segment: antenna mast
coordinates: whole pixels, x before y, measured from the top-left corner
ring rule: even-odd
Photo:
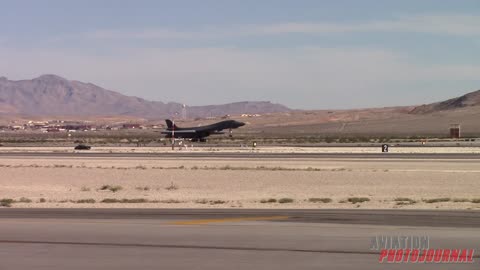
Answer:
[[[182,120],[186,120],[187,118],[187,111],[186,106],[184,103],[182,106]]]

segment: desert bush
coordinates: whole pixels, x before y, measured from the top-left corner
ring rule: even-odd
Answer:
[[[132,199],[123,199],[122,198],[121,203],[145,203],[150,202],[146,199],[142,198],[136,198]]]
[[[108,190],[112,192],[116,192],[122,190],[123,188],[123,187],[118,185],[116,186],[108,185],[104,185],[99,189],[102,190]]]
[[[447,202],[451,201],[451,199],[449,198],[435,198],[433,199],[427,199],[423,201],[426,203],[432,203]]]
[[[198,199],[200,200],[196,200],[195,203],[201,204],[205,204],[209,203],[209,201],[205,199]]]
[[[93,199],[79,199],[81,200],[77,200],[76,203],[91,203],[89,204],[94,203],[97,202]]]
[[[292,203],[295,201],[291,198],[282,198],[277,201],[282,204],[285,203]]]
[[[11,207],[11,206],[15,201],[13,199],[7,198],[3,198],[5,199],[1,199],[0,202],[0,206],[5,207]]]
[[[110,198],[106,198],[101,201],[103,203],[118,203],[121,201],[118,199]]]
[[[210,201],[210,204],[214,204],[212,205],[219,204],[225,204],[226,202],[227,201],[219,200],[213,200],[215,201]]]
[[[370,199],[366,197],[351,197],[347,199],[347,201],[353,204],[366,202],[370,201]]]
[[[173,199],[170,199],[166,200],[158,201],[161,203],[168,203],[166,204],[175,203],[182,203],[182,201]]]
[[[101,201],[103,203],[145,203],[149,202],[147,199],[141,198],[128,199],[124,198],[125,199],[106,198]]]
[[[18,201],[18,202],[23,203],[31,203],[32,201],[33,200],[23,197],[21,197]]]
[[[332,199],[328,198],[309,198],[308,201],[310,202],[317,203],[319,202],[324,203],[328,203],[332,202]]]
[[[400,197],[396,198],[393,200],[396,202],[401,202],[412,203],[410,204],[416,203],[416,201],[410,198]]]

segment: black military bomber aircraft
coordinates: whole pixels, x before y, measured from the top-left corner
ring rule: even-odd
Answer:
[[[195,127],[191,127],[181,128],[176,126],[171,120],[166,119],[167,129],[161,133],[166,135],[166,138],[175,138],[190,139],[194,142],[198,141],[202,142],[206,142],[206,137],[216,134],[225,134],[221,130],[229,129],[231,137],[232,130],[240,127],[245,125],[245,123],[233,120],[227,120],[216,123],[210,125]]]

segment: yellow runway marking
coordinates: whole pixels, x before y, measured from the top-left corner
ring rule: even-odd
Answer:
[[[233,222],[250,221],[259,221],[278,220],[282,220],[290,218],[287,216],[270,216],[268,217],[248,217],[230,218],[208,219],[191,220],[183,221],[178,221],[170,223],[168,224],[175,225],[201,225],[213,223]]]

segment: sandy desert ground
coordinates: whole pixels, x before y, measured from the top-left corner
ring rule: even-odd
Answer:
[[[174,148],[176,152],[214,153],[377,153],[381,152],[381,146],[367,147],[301,147],[273,146],[263,146],[255,148],[249,147],[179,147]],[[88,151],[77,151],[70,147],[0,147],[0,153],[13,153],[17,152],[26,153],[71,153],[75,152],[80,154],[83,153],[161,153],[172,152],[171,146],[163,147],[95,147]],[[480,154],[480,147],[476,146],[454,147],[398,147],[391,145],[389,149],[390,153],[412,154],[421,153],[469,153]]]
[[[90,207],[195,208],[213,207],[234,208],[368,208],[372,209],[393,208],[443,209],[480,209],[480,160],[366,160],[344,159],[335,160],[315,159],[259,159],[251,160],[239,158],[222,159],[210,158],[89,158],[80,156],[73,158],[0,158],[0,199],[9,204],[8,199],[14,200],[10,207]]]

